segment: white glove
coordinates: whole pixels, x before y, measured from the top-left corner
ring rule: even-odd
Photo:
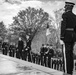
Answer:
[[[60,44],[64,44],[63,40],[60,40]]]

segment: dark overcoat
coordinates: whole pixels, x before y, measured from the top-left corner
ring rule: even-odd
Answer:
[[[24,47],[24,43],[21,39],[21,41],[18,41],[18,47],[19,51],[23,51],[22,50]]]
[[[69,12],[65,12],[62,16],[63,21],[61,23],[61,39],[66,42],[75,42],[76,40],[76,16],[73,12],[72,14],[72,11],[67,11]]]

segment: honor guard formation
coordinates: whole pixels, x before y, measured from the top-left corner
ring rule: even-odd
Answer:
[[[65,2],[65,8],[64,6],[65,11],[62,15],[62,19],[63,19],[61,22],[61,28],[60,41],[62,41],[63,42],[62,47],[62,53],[58,52],[57,54],[56,51],[54,49],[54,45],[50,44],[42,44],[42,46],[41,46],[39,51],[41,52],[35,53],[33,52],[31,47],[31,43],[30,40],[31,42],[30,38],[27,42],[27,45],[25,45],[25,44],[21,37],[19,37],[19,39],[17,43],[18,44],[12,43],[14,42],[9,43],[5,41],[3,42],[1,43],[3,44],[0,43],[3,55],[7,55],[11,57],[16,57],[14,58],[20,59],[24,61],[26,61],[36,64],[46,67],[51,68],[58,70],[63,71],[63,75],[73,75],[74,62],[73,55],[73,48],[76,41],[76,16],[72,11],[73,8],[75,4],[71,2]],[[57,55],[54,54],[56,53]]]
[[[22,59],[22,60],[37,64],[43,66],[50,68],[52,68],[63,71],[62,66],[63,68],[63,64],[62,59],[59,58],[55,59],[55,55],[53,47],[53,45],[46,44],[42,44],[41,49],[40,47],[40,52],[36,53],[35,53],[31,51],[31,47],[28,46],[30,45],[26,46],[25,47],[23,40],[20,38],[19,37],[18,45],[15,45],[15,43],[12,43],[8,44],[8,42],[3,42],[2,45],[2,53],[5,55],[9,55],[11,57],[16,57],[18,59]],[[58,68],[60,67],[56,65],[60,65],[62,67]]]

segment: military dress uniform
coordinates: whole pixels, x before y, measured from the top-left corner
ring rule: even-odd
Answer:
[[[12,45],[10,45],[9,48],[9,56],[13,57],[12,56]]]
[[[36,56],[35,53],[32,52],[31,55],[32,53],[32,62],[35,63]]]
[[[9,48],[9,56],[14,57],[15,53],[15,49],[16,49],[14,45],[10,45]]]
[[[40,53],[38,52],[37,56],[38,58],[38,62],[37,60],[38,63],[36,64],[40,64]]]
[[[30,62],[32,61],[31,56],[31,47],[29,45],[27,48],[27,54],[29,63]]]
[[[36,57],[36,64],[40,64],[40,56],[37,52]]]
[[[3,42],[2,47],[2,53],[5,54],[5,44],[7,43]]]
[[[24,47],[24,60],[27,61],[28,52],[28,48],[26,47]]]
[[[44,63],[44,46],[42,46],[40,50],[40,56],[41,64],[43,67]]]
[[[19,55],[22,60],[22,51],[24,47],[24,42],[20,39],[18,42],[18,45]]]
[[[48,65],[48,55],[49,49],[46,47],[44,47],[44,64],[46,68]]]
[[[2,46],[3,50],[3,54],[6,55],[7,55],[8,49],[7,42],[3,42]]]
[[[16,48],[16,58],[20,59],[19,52],[19,50],[17,46]]]
[[[55,56],[54,55],[54,50],[51,48],[49,48],[48,57],[48,67],[51,68],[51,57]]]
[[[62,20],[63,19],[61,23],[61,40],[63,40],[65,44],[65,48],[66,60],[67,73],[70,74],[72,74],[73,70],[73,49],[74,43],[76,40],[76,31],[75,33],[76,29],[75,30],[76,26],[76,16],[72,11],[68,10],[64,12],[62,16]],[[66,6],[65,4],[65,9],[67,9],[67,6],[72,6],[72,8],[75,4],[74,3],[66,2],[65,1]],[[65,68],[65,66],[63,67]],[[65,73],[65,69],[64,70]],[[64,57],[64,59],[65,59],[65,58]]]
[[[23,47],[22,52],[22,60],[25,60],[25,49]]]
[[[15,45],[13,45],[12,50],[12,57],[16,56],[15,55],[15,51],[16,49]]]

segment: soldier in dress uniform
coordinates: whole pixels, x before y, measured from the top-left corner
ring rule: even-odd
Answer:
[[[6,55],[7,55],[8,50],[8,46],[7,42],[3,42],[2,46],[3,50],[3,54]]]
[[[12,57],[16,56],[15,55],[16,47],[14,42],[13,44],[12,47],[13,45],[12,52]]]
[[[36,54],[36,64],[38,64],[38,54],[36,52],[35,56]]]
[[[31,56],[31,47],[27,46],[29,47],[25,47],[27,48],[27,52],[28,60],[30,63],[32,61]]]
[[[14,57],[15,52],[16,48],[14,43],[11,43],[9,47],[9,56]]]
[[[48,55],[49,49],[49,45],[47,44],[48,45],[44,45],[44,64],[46,68],[48,65]]]
[[[38,64],[40,64],[40,52],[38,52]]]
[[[64,70],[63,69],[62,66],[63,68],[63,64],[62,57],[59,62],[60,66],[60,71]]]
[[[5,44],[7,43],[3,42],[2,45],[2,53],[5,54]]]
[[[26,47],[24,47],[24,60],[27,61],[28,52],[28,48]]]
[[[40,57],[39,53],[40,52],[36,53],[36,64],[40,64]]]
[[[51,68],[51,57],[55,56],[54,55],[54,51],[52,47],[53,46],[49,46],[48,58],[48,67]]]
[[[44,57],[44,44],[42,44],[42,46],[40,50],[40,56],[41,64],[43,67],[44,63],[44,59],[43,61]]]
[[[20,37],[19,38],[18,45],[19,55],[22,60],[22,51],[24,47],[24,43]]]
[[[12,56],[12,42],[9,47],[9,56],[13,57]]]
[[[73,73],[73,47],[76,40],[76,16],[72,11],[73,8],[75,4],[71,2],[65,2],[65,11],[62,16],[62,20],[63,19],[61,23],[61,40],[63,40],[65,44],[65,48],[66,60],[66,64],[67,74],[72,75]],[[65,69],[64,70],[64,75],[65,73]],[[65,68],[65,66],[63,67]],[[64,57],[64,59],[65,59],[65,58]]]
[[[22,60],[25,60],[25,49],[23,47],[22,52]]]
[[[32,56],[32,62],[35,63],[35,59],[36,57],[35,53],[31,52]]]
[[[16,44],[16,58],[20,59],[19,52],[18,46]]]

